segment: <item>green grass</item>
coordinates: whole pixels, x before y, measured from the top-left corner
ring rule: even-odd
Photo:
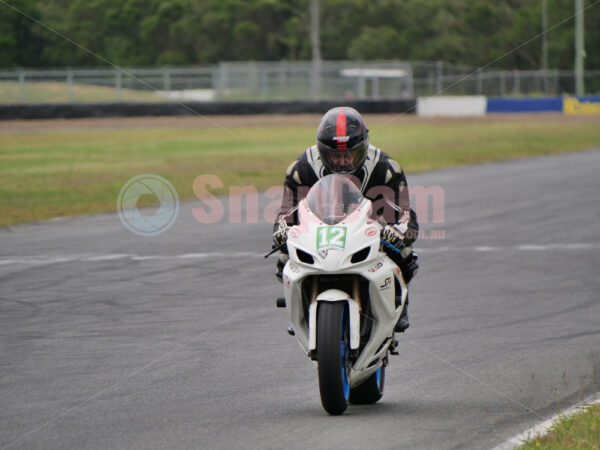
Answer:
[[[72,90],[70,99],[66,82],[35,82],[27,81],[23,93],[25,103],[60,103],[73,101],[76,102],[105,102],[118,101],[117,92],[113,87],[97,86],[74,84]],[[123,88],[120,95],[120,101],[150,102],[165,101],[154,92],[142,91]],[[20,91],[18,82],[0,82],[0,103],[16,103],[20,102]]]
[[[238,137],[218,128],[156,126],[150,121],[147,128],[93,129],[37,129],[33,131],[0,131],[0,225],[41,220],[55,217],[114,211],[118,193],[125,182],[132,177],[144,173],[155,173],[166,177],[176,188],[181,199],[194,198],[193,181],[200,174],[216,174],[223,180],[225,188],[210,191],[215,194],[227,193],[228,186],[254,185],[260,190],[282,183],[286,167],[314,140],[316,125],[299,125],[229,126]],[[372,118],[369,122],[371,129],[371,141],[398,160],[407,172],[410,185],[411,173],[445,167],[592,148],[600,145],[600,121],[557,118],[518,120],[452,120],[448,121],[400,120],[382,126],[381,119]]]
[[[564,418],[554,425],[546,435],[532,439],[520,448],[520,450],[552,450],[575,449],[587,450],[596,448],[600,448],[600,405],[596,405],[579,414]]]

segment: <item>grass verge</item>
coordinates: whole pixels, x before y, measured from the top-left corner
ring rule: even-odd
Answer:
[[[562,419],[552,427],[546,435],[537,437],[529,441],[519,448],[519,450],[546,450],[583,449],[587,450],[600,448],[600,405],[597,404],[588,408],[583,412]]]
[[[154,173],[165,177],[174,185],[181,199],[194,198],[193,181],[200,174],[216,174],[223,182],[225,187],[210,191],[216,195],[228,193],[228,187],[253,185],[260,190],[282,183],[286,167],[313,141],[319,118],[265,117],[252,125],[252,118],[216,118],[226,129],[213,127],[202,118],[127,121],[123,119],[88,121],[43,121],[39,127],[7,122],[0,124],[0,226],[65,216],[114,211],[118,194],[125,181],[142,173]],[[600,115],[593,118],[557,116],[500,117],[480,119],[428,120],[401,118],[388,123],[390,117],[380,116],[366,117],[371,130],[371,142],[396,158],[407,172],[409,183],[411,173],[453,166],[587,149],[600,146]],[[136,124],[128,128],[127,123]]]
[[[114,87],[73,84],[71,93],[68,92],[68,87],[66,82],[39,82],[29,81],[24,85],[23,96],[23,100],[28,103],[53,103],[76,102],[100,102],[123,101],[146,102],[155,102],[166,101],[154,92],[137,90],[122,88],[119,94]],[[0,103],[19,103],[21,99],[20,85],[16,82],[0,82]]]

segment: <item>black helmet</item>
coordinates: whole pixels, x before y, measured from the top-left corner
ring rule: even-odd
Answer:
[[[356,172],[362,165],[365,159],[369,145],[368,130],[360,114],[354,109],[350,107],[337,107],[328,111],[321,120],[317,135],[317,145],[321,160],[326,168],[334,173],[348,174]]]

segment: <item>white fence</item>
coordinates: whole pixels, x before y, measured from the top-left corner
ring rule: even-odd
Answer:
[[[0,71],[0,103],[124,102],[153,102],[171,99],[198,101],[268,101],[325,100],[401,99],[437,95],[476,95],[499,96],[552,95],[574,94],[575,80],[573,71],[481,71],[475,68],[447,64],[442,62],[362,61],[324,61],[317,65],[311,62],[284,62],[229,62],[200,67],[127,68],[123,69],[72,68],[49,70],[23,69]],[[586,86],[589,93],[600,93],[600,71],[586,73]]]

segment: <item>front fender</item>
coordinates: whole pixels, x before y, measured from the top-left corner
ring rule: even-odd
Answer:
[[[311,303],[309,310],[309,350],[312,351],[316,350],[317,315],[318,302],[339,302],[343,301],[348,303],[349,316],[350,348],[354,350],[359,348],[360,342],[360,311],[358,303],[345,292],[337,289],[330,289],[323,292],[318,295],[315,302]]]

